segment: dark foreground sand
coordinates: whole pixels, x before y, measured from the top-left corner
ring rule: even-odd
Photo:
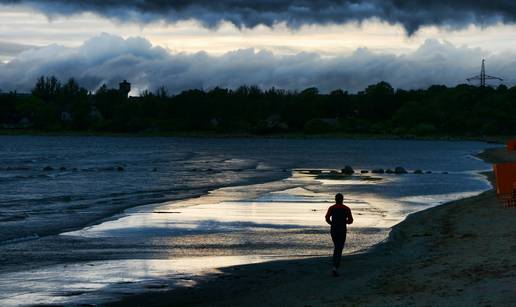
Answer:
[[[194,287],[130,297],[116,304],[127,306],[184,306],[192,305],[215,306],[352,306],[356,305],[379,306],[404,306],[408,305],[427,306],[516,306],[516,208],[505,208],[496,199],[495,193],[491,190],[475,197],[461,200],[413,214],[393,229],[390,240],[374,248],[371,252],[344,257],[341,278],[330,277],[330,258],[316,258],[273,262],[224,269],[221,274]],[[495,149],[480,155],[487,161],[516,161],[516,156],[507,154],[501,149]]]

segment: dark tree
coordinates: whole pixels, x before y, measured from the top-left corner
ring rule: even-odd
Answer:
[[[173,132],[245,133],[256,134],[291,133],[305,133],[309,134],[332,133],[388,134],[429,136],[438,135],[476,136],[481,135],[506,135],[516,133],[516,87],[509,88],[503,85],[496,88],[461,85],[451,88],[441,85],[434,85],[425,90],[395,90],[389,83],[381,82],[367,87],[364,91],[354,94],[338,89],[327,94],[321,93],[314,86],[299,92],[292,92],[274,88],[264,90],[257,86],[244,85],[234,90],[217,87],[208,91],[196,89],[184,91],[176,95],[170,95],[164,86],[157,88],[156,92],[142,91],[140,97],[128,98],[122,91],[102,85],[93,95],[83,88],[73,78],[62,84],[54,77],[40,77],[37,81],[31,95],[21,95],[16,93],[0,94],[0,124],[4,127],[25,127],[28,121],[34,128],[44,130],[89,130],[127,132],[154,131]]]

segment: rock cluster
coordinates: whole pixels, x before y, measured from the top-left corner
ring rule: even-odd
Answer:
[[[395,168],[394,173],[397,174],[406,174],[408,173],[405,168],[399,166]]]
[[[341,172],[342,174],[347,175],[353,175],[355,172],[353,168],[351,166],[347,165],[341,170]]]

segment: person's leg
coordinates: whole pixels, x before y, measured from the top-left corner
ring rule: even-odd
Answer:
[[[338,262],[337,263],[339,244],[339,240],[338,235],[334,232],[332,230],[331,235],[334,246],[332,261],[333,265],[333,274],[335,275],[337,274]]]
[[[340,266],[340,265],[344,244],[343,240],[339,240],[339,241],[335,243],[334,250],[333,259],[333,263],[335,268],[339,268]]]
[[[342,255],[342,254],[346,239],[346,233],[344,232],[345,233],[341,233],[334,236],[335,237],[334,244],[334,253],[333,257],[334,267],[339,269],[341,261]]]

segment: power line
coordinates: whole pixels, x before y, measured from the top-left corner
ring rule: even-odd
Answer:
[[[480,75],[475,76],[467,79],[468,82],[479,80],[480,82],[480,87],[485,87],[486,85],[486,81],[489,80],[497,80],[502,82],[505,81],[501,78],[492,76],[486,74],[485,69],[485,59],[483,59],[482,62],[481,70]]]

